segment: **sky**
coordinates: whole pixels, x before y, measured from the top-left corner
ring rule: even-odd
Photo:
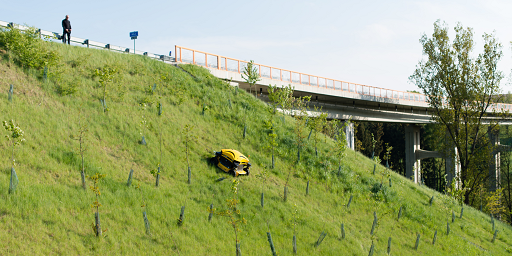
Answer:
[[[55,32],[62,32],[61,21],[67,13],[70,17],[73,36],[125,47],[134,47],[128,32],[139,31],[139,36],[136,42],[136,49],[158,54],[168,54],[176,45],[247,61],[252,60],[260,64],[355,83],[397,90],[419,90],[408,79],[422,58],[422,48],[419,40],[423,34],[431,36],[436,20],[444,21],[450,28],[450,36],[454,35],[453,29],[459,22],[465,27],[474,28],[475,54],[481,53],[483,46],[481,35],[492,32],[503,46],[503,56],[498,67],[505,75],[501,86],[504,92],[512,91],[510,74],[512,69],[512,19],[510,15],[512,8],[512,1],[492,0],[417,1],[413,0],[363,1],[340,1],[266,0],[253,1],[233,0],[201,1],[197,0],[173,1],[130,1],[66,1],[54,0],[50,1],[0,0],[0,20],[28,25]]]

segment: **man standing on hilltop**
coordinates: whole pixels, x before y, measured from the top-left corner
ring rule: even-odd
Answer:
[[[66,34],[67,36],[67,41],[69,46],[70,42],[71,26],[69,19],[69,16],[67,15],[66,15],[64,20],[62,20],[63,34],[62,39],[64,44],[65,42],[66,44]]]

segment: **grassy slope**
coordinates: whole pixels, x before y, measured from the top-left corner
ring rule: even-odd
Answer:
[[[236,148],[249,156],[254,165],[251,176],[241,178],[239,208],[248,223],[242,227],[241,241],[243,255],[271,255],[266,235],[269,226],[279,255],[291,255],[293,228],[291,220],[296,209],[299,220],[296,228],[299,255],[367,255],[372,241],[370,231],[375,210],[380,221],[375,233],[376,255],[385,255],[388,237],[392,237],[392,254],[397,255],[504,255],[512,251],[512,228],[502,223],[496,223],[500,232],[497,240],[493,245],[490,218],[470,207],[464,208],[464,217],[450,224],[451,234],[446,236],[446,226],[454,210],[459,217],[461,207],[449,198],[424,187],[420,187],[391,172],[392,188],[385,184],[380,192],[374,193],[386,171],[380,165],[372,176],[373,163],[361,155],[348,150],[341,173],[323,165],[333,144],[328,138],[319,145],[319,159],[315,159],[313,147],[309,144],[302,154],[304,158],[301,166],[293,166],[296,155],[293,145],[293,120],[279,121],[280,155],[275,169],[270,171],[265,181],[257,176],[270,164],[263,121],[267,119],[264,103],[209,76],[206,70],[193,66],[183,66],[198,78],[193,78],[178,68],[145,58],[96,50],[52,44],[63,57],[61,84],[79,84],[79,91],[71,96],[58,96],[53,83],[42,83],[39,72],[21,70],[4,59],[0,64],[0,85],[4,88],[0,98],[1,120],[15,119],[25,132],[26,142],[16,150],[17,171],[20,182],[16,194],[8,195],[10,147],[5,140],[0,141],[2,165],[0,176],[0,254],[148,254],[164,254],[199,255],[234,255],[234,234],[225,217],[215,216],[209,224],[207,208],[211,202],[219,210],[225,209],[225,200],[230,197],[230,181],[214,182],[219,177],[230,177],[207,165],[205,160],[213,151],[223,148]],[[96,238],[92,232],[94,195],[91,190],[83,191],[78,170],[77,143],[68,137],[78,129],[78,111],[84,109],[89,125],[89,149],[86,154],[87,174],[102,173],[108,175],[100,182],[102,227],[108,229],[103,239]],[[119,81],[126,89],[125,97],[109,102],[110,112],[104,115],[99,100],[98,78],[92,77],[93,70],[107,64],[117,65],[122,72]],[[145,89],[156,82],[163,96],[164,114],[158,118],[155,106],[145,112],[152,126],[146,135],[148,146],[140,146],[139,123],[142,114],[136,104],[147,96]],[[194,126],[193,133],[197,138],[191,147],[192,185],[187,185],[186,164],[181,132],[186,124]],[[146,201],[152,236],[146,236],[142,214],[142,195],[133,187],[127,187],[126,182],[130,168],[135,170],[134,186],[139,183]],[[159,161],[158,130],[163,136],[162,177],[158,189],[154,185],[154,178],[149,172]],[[288,170],[292,170],[288,202],[281,200]],[[182,205],[186,205],[185,223],[179,228],[176,223]],[[10,83],[15,85],[14,103],[9,104],[6,92]],[[177,104],[176,88],[182,88],[186,99],[182,104]],[[328,234],[319,248],[313,246],[322,230]],[[242,140],[243,121],[248,123],[248,138]],[[340,225],[345,222],[346,239],[340,239]],[[260,192],[265,191],[265,208],[260,208]],[[306,180],[311,179],[310,195],[305,197]],[[170,79],[163,83],[154,78],[163,73]],[[413,250],[417,234],[421,235],[419,249]],[[438,233],[436,246],[430,245],[436,229]],[[404,210],[402,218],[396,221],[400,205]],[[352,194],[354,198],[349,210],[345,206]],[[200,115],[204,104],[210,106],[205,115]],[[432,207],[427,204],[433,194],[435,198]]]

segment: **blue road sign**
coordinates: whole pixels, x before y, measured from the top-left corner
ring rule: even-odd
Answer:
[[[130,37],[137,37],[138,35],[138,31],[132,31],[134,32],[130,32]]]

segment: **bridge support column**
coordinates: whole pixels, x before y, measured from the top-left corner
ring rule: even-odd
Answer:
[[[455,179],[455,186],[456,188],[460,188],[460,181],[459,179],[461,166],[458,160],[458,155],[457,148],[454,146],[452,141],[447,137],[446,140],[446,144],[451,145],[450,150],[448,150],[445,154],[445,162],[446,182],[447,182],[446,186],[450,186],[453,180],[454,182]]]
[[[489,129],[488,134],[491,146],[491,157],[489,167],[489,191],[495,192],[499,188],[500,174],[500,146],[499,129],[495,130]]]
[[[344,130],[346,137],[347,147],[353,150],[355,149],[354,142],[354,133],[355,135],[354,129],[354,125],[353,123],[348,121],[344,121],[346,124]]]
[[[420,160],[417,160],[416,155],[416,150],[420,150],[420,127],[416,125],[406,125],[405,128],[405,157],[406,177],[412,180],[416,183],[420,183],[421,179],[421,174],[420,170],[421,166]]]

